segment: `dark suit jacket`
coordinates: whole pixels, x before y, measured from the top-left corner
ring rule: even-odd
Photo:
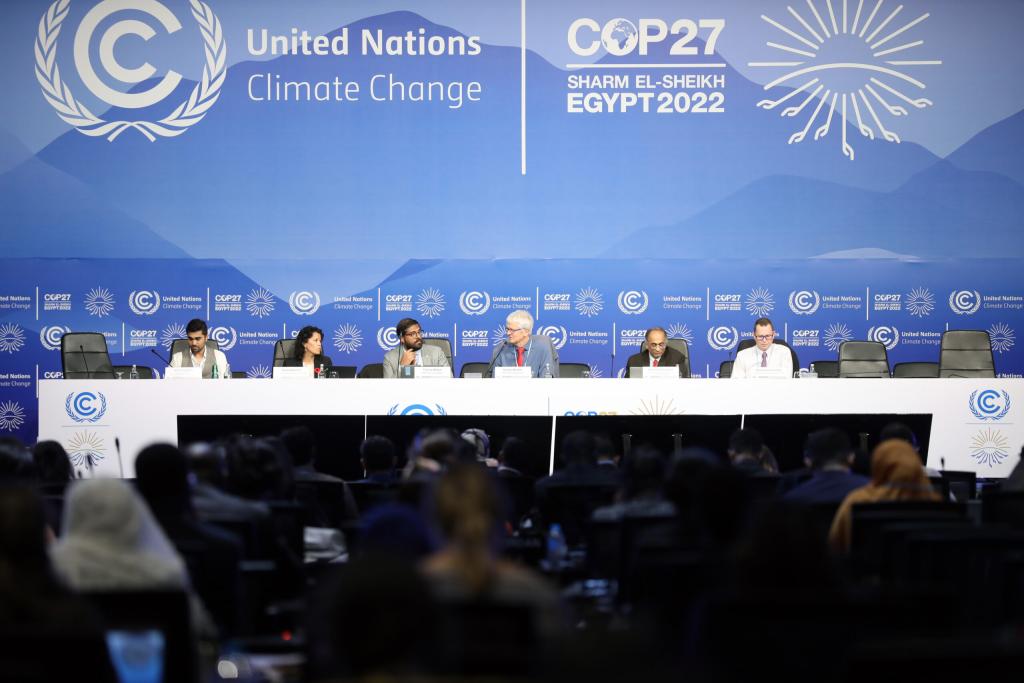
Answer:
[[[680,352],[668,346],[659,361],[659,366],[677,366],[680,370],[680,376],[685,377],[689,377],[689,364],[686,359]],[[643,351],[629,357],[627,361],[627,368],[632,367],[647,367],[650,363],[650,356],[649,351]]]
[[[334,365],[330,357],[322,354],[314,357],[313,365],[314,369],[319,368],[322,363],[325,369]],[[302,363],[301,359],[292,358],[288,358],[284,360],[284,367],[301,367]]]

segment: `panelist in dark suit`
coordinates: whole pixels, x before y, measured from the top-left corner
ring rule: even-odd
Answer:
[[[647,344],[647,350],[630,356],[627,362],[627,367],[678,367],[680,376],[687,376],[688,363],[686,357],[679,351],[667,346],[667,332],[662,327],[653,327],[647,330],[645,337]]]
[[[323,332],[320,328],[313,326],[305,326],[299,332],[296,338],[293,358],[285,360],[284,365],[288,367],[311,367],[314,376],[318,376],[320,370],[333,366],[332,360],[322,353]]]

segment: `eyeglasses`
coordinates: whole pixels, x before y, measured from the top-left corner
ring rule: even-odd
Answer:
[[[523,330],[525,328],[512,328],[506,327],[505,329],[507,334],[512,334]]]
[[[765,341],[772,340],[775,336],[773,332],[772,334],[760,335],[755,335],[755,339],[759,341]]]
[[[424,333],[420,330],[415,330],[417,331],[406,331],[403,336],[418,337],[422,337]]]

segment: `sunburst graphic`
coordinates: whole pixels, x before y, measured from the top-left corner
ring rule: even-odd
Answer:
[[[357,351],[362,345],[362,335],[361,331],[356,325],[349,323],[343,323],[335,330],[333,338],[334,344],[338,351],[345,353],[351,353]]]
[[[853,339],[853,332],[848,326],[842,323],[834,323],[825,330],[824,341],[826,348],[832,351],[838,351],[839,346],[844,342]]]
[[[745,309],[752,315],[759,317],[765,317],[774,310],[774,297],[766,288],[755,288],[746,297]]]
[[[104,317],[110,314],[114,308],[114,298],[112,293],[107,288],[99,287],[90,290],[85,297],[85,309],[92,315],[99,317]]]
[[[970,449],[970,456],[979,464],[983,464],[991,467],[1002,463],[1009,455],[1009,441],[1002,433],[992,428],[979,431],[972,439]]]
[[[687,344],[692,344],[694,339],[694,333],[686,324],[674,323],[667,328],[666,332],[669,339],[681,339],[687,342]]]
[[[72,435],[67,444],[67,452],[70,460],[75,467],[80,467],[84,466],[90,470],[94,468],[97,463],[105,458],[105,447],[102,439],[96,432],[82,431]]]
[[[589,374],[590,378],[603,378],[603,371],[597,366],[593,364],[589,364]]]
[[[269,365],[259,364],[252,367],[245,373],[248,378],[272,378],[272,369]]]
[[[990,327],[988,331],[990,338],[992,350],[999,353],[1004,353],[1009,351],[1015,344],[1015,331],[1005,323],[995,323]]]
[[[652,399],[642,399],[639,407],[630,411],[631,414],[638,415],[674,415],[683,414],[685,411],[675,406],[673,398],[663,399],[656,394]]]
[[[5,401],[0,404],[0,430],[7,431],[13,431],[21,427],[25,423],[24,409],[17,403],[13,401]]]
[[[814,0],[805,0],[810,13],[807,18],[791,6],[786,7],[799,26],[792,28],[766,15],[760,15],[764,21],[787,36],[787,44],[767,41],[767,47],[786,53],[787,61],[749,62],[750,67],[783,68],[788,71],[763,86],[766,91],[778,86],[797,87],[777,100],[765,99],[758,102],[758,107],[770,110],[803,93],[805,98],[799,104],[786,107],[779,114],[784,117],[798,117],[814,100],[818,100],[803,128],[790,136],[788,144],[802,143],[821,114],[823,121],[814,131],[813,140],[820,140],[828,135],[838,108],[842,155],[854,160],[854,150],[847,138],[848,121],[863,137],[899,143],[900,137],[885,126],[879,112],[894,117],[907,117],[908,109],[896,100],[919,110],[932,105],[929,99],[907,95],[905,91],[917,94],[927,88],[924,82],[906,73],[906,67],[941,66],[941,60],[904,58],[915,54],[909,51],[924,45],[924,40],[907,40],[913,36],[908,32],[931,16],[927,12],[905,23],[897,17],[905,7],[901,3],[893,11],[881,10],[886,0],[879,0],[869,12],[870,0],[857,0],[855,11],[852,0],[825,0],[822,13]]]
[[[498,344],[507,339],[507,335],[506,330],[505,323],[502,323],[492,331],[492,346]]]
[[[924,317],[930,314],[934,309],[935,300],[933,295],[927,288],[915,288],[906,296],[906,310],[913,316],[920,317]]]
[[[13,353],[20,350],[25,345],[25,333],[18,325],[11,323],[4,323],[0,328],[0,352]]]
[[[421,291],[417,297],[417,310],[422,314],[430,318],[436,317],[445,311],[446,304],[445,297],[438,289],[432,288],[428,288]]]
[[[591,287],[581,289],[576,295],[574,308],[581,315],[588,317],[592,317],[600,314],[603,309],[604,305],[603,297],[599,291]]]
[[[264,288],[259,288],[251,291],[246,298],[246,309],[252,315],[259,318],[263,318],[269,316],[275,309],[276,302],[272,293]]]
[[[163,347],[169,347],[177,340],[186,338],[187,336],[186,325],[179,323],[171,323],[163,331],[161,335],[161,343]]]

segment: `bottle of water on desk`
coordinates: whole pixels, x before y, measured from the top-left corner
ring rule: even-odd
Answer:
[[[133,363],[129,376],[131,380],[139,379],[139,375],[137,365]]]
[[[540,376],[543,378],[551,378],[553,377],[550,365],[550,363],[545,363],[545,364]]]
[[[211,378],[213,379],[217,379],[219,378],[219,374],[218,367],[216,363],[214,363],[211,374]]]

